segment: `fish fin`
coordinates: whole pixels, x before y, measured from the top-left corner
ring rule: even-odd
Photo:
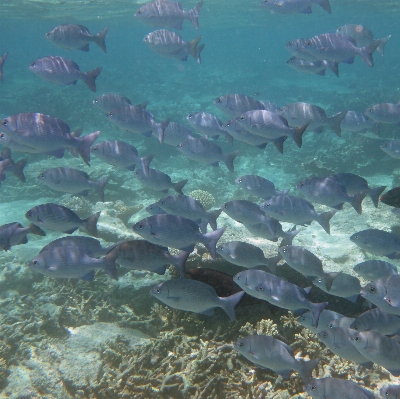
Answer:
[[[360,49],[360,55],[364,61],[368,66],[373,67],[374,65],[373,57],[372,56],[373,52],[377,49],[380,44],[380,40],[375,40],[368,45]]]
[[[167,127],[169,124],[169,119],[166,120],[160,123],[155,124],[156,129],[159,141],[162,144],[164,140],[164,132]]]
[[[74,139],[78,141],[78,145],[76,149],[77,150],[79,154],[87,165],[90,166],[90,149],[91,145],[95,142],[101,133],[101,131],[96,131],[85,136],[76,138]]]
[[[385,255],[390,259],[397,259],[397,253],[395,252],[393,253]]]
[[[77,129],[71,133],[71,136],[76,137],[80,137],[83,131],[83,129],[81,128],[79,128]]]
[[[288,379],[290,376],[292,370],[276,370],[274,371],[284,379]]]
[[[230,296],[222,298],[221,297],[219,298],[220,302],[220,306],[226,313],[232,322],[236,320],[235,312],[235,308],[236,306],[239,302],[244,294],[244,290],[234,294]]]
[[[85,196],[87,196],[89,194],[89,190],[84,190],[80,192],[79,191],[78,195]]]
[[[265,149],[268,143],[269,142],[265,142],[265,143],[254,146],[260,149]]]
[[[357,295],[351,295],[353,296],[346,297],[346,299],[353,303],[355,303],[357,300],[359,296],[359,294],[355,294]]]
[[[104,271],[110,275],[114,280],[118,280],[117,268],[115,262],[118,256],[119,252],[119,247],[116,247],[110,251],[103,259],[105,263],[103,267]],[[97,223],[97,218],[96,221]]]
[[[353,199],[351,203],[351,204],[358,214],[362,215],[362,202],[365,197],[367,193],[365,192],[358,192],[353,195]]]
[[[217,219],[220,215],[222,212],[222,210],[221,209],[217,209],[217,210],[206,212],[206,220],[209,225],[210,223],[210,228],[211,226],[212,230],[216,230],[217,228]]]
[[[332,207],[337,210],[342,210],[343,208],[344,203],[343,203],[333,206]]]
[[[310,14],[312,13],[312,9],[310,5],[309,7],[308,7],[302,11],[301,12],[301,13],[306,14]]]
[[[171,262],[178,270],[182,279],[185,275],[185,265],[188,258],[190,254],[190,252],[182,250],[179,254],[175,255],[171,255]]]
[[[0,154],[0,158],[2,158],[2,160],[9,159],[11,159],[12,155],[11,157],[11,149],[8,147],[7,147],[3,149]]]
[[[0,58],[0,81],[4,80],[3,79],[3,73],[2,68],[6,59],[7,59],[8,53],[6,53],[1,57]]]
[[[214,314],[214,308],[210,308],[212,309],[208,309],[202,312],[200,312],[200,314],[208,316],[213,316]]]
[[[102,71],[102,67],[99,67],[91,71],[84,73],[83,74],[83,79],[84,81],[91,91],[96,92],[96,86],[95,81],[98,76],[101,72]]]
[[[339,63],[335,61],[326,60],[326,65],[330,66],[329,67],[336,76],[339,77],[339,68],[338,70]]]
[[[391,37],[391,35],[388,36],[384,38],[379,39],[380,44],[378,45],[377,50],[381,55],[382,57],[384,54],[384,47]]]
[[[214,167],[218,167],[219,166],[219,162],[216,162],[209,164]]]
[[[89,49],[89,44],[87,44],[85,45],[78,50],[80,50],[84,52],[89,52],[90,48]]]
[[[142,108],[142,109],[146,109],[146,108],[149,103],[149,101],[145,101],[145,102],[135,105],[135,107]],[[129,99],[125,99],[129,101],[129,105],[130,104],[130,100]]]
[[[284,147],[283,147],[285,140],[286,142],[287,137],[286,136],[282,136],[284,137],[281,137],[272,141],[273,145],[276,147],[279,152],[279,153],[283,154]]]
[[[202,37],[203,36],[197,36],[197,37],[190,41],[189,44],[189,52],[192,57],[197,60],[198,63],[201,64],[201,58],[200,60],[197,54],[197,48],[198,44]]]
[[[325,74],[325,71],[327,70],[323,69],[324,70],[321,70],[315,73],[322,76],[326,75]]]
[[[100,211],[96,213],[83,221],[84,223],[84,227],[92,236],[96,237],[97,235],[97,223],[101,213],[101,211]]]
[[[94,280],[95,272],[94,270],[93,270],[89,272],[83,276],[82,276],[78,279],[85,281],[92,281]]]
[[[105,41],[106,33],[107,35],[108,28],[106,28],[104,29],[93,37],[94,40],[97,45],[106,53],[107,53]]]
[[[319,358],[309,361],[299,360],[299,366],[297,370],[304,384],[307,384],[311,378],[312,372],[314,369],[318,364],[320,360]]]
[[[352,64],[354,63],[354,57],[351,57],[345,60],[340,61],[343,63]]]
[[[218,241],[223,234],[226,228],[227,227],[222,227],[212,232],[205,234],[202,235],[202,241],[201,241],[206,247],[210,254],[214,261],[215,259],[216,261],[216,245]]]
[[[385,190],[387,186],[382,186],[378,187],[369,189],[368,193],[375,207],[377,208],[378,206],[380,194]]]
[[[188,55],[185,56],[179,59],[182,61],[187,61],[188,57]]]
[[[285,232],[284,230],[281,235],[282,239],[281,246],[282,244],[287,245],[292,245],[292,242],[295,236],[300,233],[301,230],[296,230],[292,228],[292,229],[289,230]]]
[[[101,202],[104,202],[104,193],[105,187],[108,182],[110,178],[109,176],[106,176],[96,182],[95,183],[95,189],[99,196],[100,196]]]
[[[152,132],[150,129],[150,131],[142,133],[142,136],[147,137],[152,137]]]
[[[194,8],[184,13],[185,18],[189,20],[193,25],[196,29],[199,29],[198,17],[202,7],[203,3],[203,1],[200,1]],[[182,28],[182,24],[180,21],[180,28],[175,28],[181,30]]]
[[[341,112],[336,114],[330,118],[328,118],[331,129],[335,132],[337,136],[341,137],[341,124],[347,113],[347,111],[343,111]]]
[[[28,239],[26,235],[18,244],[15,245],[25,244],[28,243]]]
[[[325,212],[317,215],[317,216],[316,220],[327,233],[330,234],[330,219],[335,215],[337,211],[336,210],[332,210],[334,211]]]
[[[46,233],[36,225],[32,223],[28,226],[29,232],[30,234],[34,234],[40,236],[46,236]]]
[[[136,166],[136,164],[131,164],[133,165],[129,165],[126,169],[131,170],[129,171],[134,171]]]
[[[313,318],[313,327],[317,327],[320,315],[323,310],[328,304],[328,302],[324,302],[320,303],[312,303],[312,307],[310,310],[312,314]]]
[[[190,253],[194,251],[194,249],[195,245],[193,245],[195,244],[184,247],[178,248],[182,251],[188,252]]]
[[[309,123],[308,123],[304,125],[296,128],[293,128],[292,131],[293,132],[292,137],[294,141],[299,148],[301,148],[302,144],[302,136],[305,131],[309,125]]]
[[[17,177],[20,181],[25,182],[26,182],[26,179],[24,173],[24,169],[27,163],[27,159],[23,159],[19,161],[15,163],[14,163],[13,167],[12,172],[16,178]]]
[[[310,287],[305,287],[304,290],[307,294],[309,294],[310,290],[311,292],[312,286],[308,286]]]
[[[319,5],[329,14],[331,14],[331,6],[329,2],[329,0],[315,0],[315,3]]]
[[[57,158],[62,158],[64,155],[64,151],[66,150],[62,149],[57,149],[59,150],[55,150],[48,152],[46,152],[47,155],[56,157]]]
[[[140,164],[142,169],[143,175],[147,177],[149,174],[149,166],[155,155],[153,154],[143,157],[140,158]]]
[[[328,292],[329,292],[332,286],[333,282],[342,272],[334,272],[330,273],[325,273],[323,277],[323,281],[326,288]]]
[[[76,85],[77,84],[77,80],[73,81],[69,83],[64,83],[67,85]]]
[[[196,60],[198,64],[201,64],[201,53],[205,46],[205,44],[200,44],[202,45],[197,46],[196,56]]]
[[[206,234],[207,232],[207,227],[208,223],[206,219],[203,218],[198,221],[197,221],[201,232],[202,234]]]
[[[281,260],[281,256],[279,255],[269,258],[265,258],[265,262],[264,265],[268,267],[272,274],[276,275],[277,263]]]
[[[152,272],[157,274],[160,275],[164,275],[168,266],[169,265],[164,265],[157,268],[158,269],[151,270]]]
[[[76,228],[74,228],[64,231],[63,232],[67,234],[71,234],[75,232],[77,230],[77,226]]]
[[[182,188],[187,184],[188,180],[189,179],[185,179],[181,181],[173,184],[173,187],[174,189],[178,194],[183,195]]]
[[[225,155],[224,154],[223,161],[230,172],[233,173],[234,171],[234,163],[233,165],[234,160],[238,154],[240,152],[237,150],[233,152]]]

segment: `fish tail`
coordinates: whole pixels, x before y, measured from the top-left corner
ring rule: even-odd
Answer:
[[[94,40],[97,45],[106,53],[107,53],[105,41],[105,39],[108,29],[108,27],[107,27],[93,37]]]
[[[198,44],[202,37],[203,36],[198,36],[189,42],[189,52],[192,56],[195,60],[196,59],[199,64],[201,64],[201,60],[198,53],[197,48]]]
[[[83,129],[81,128],[79,128],[77,129],[71,133],[71,136],[76,137],[80,137],[83,131]],[[79,154],[75,148],[71,147],[68,148],[68,149],[72,156],[76,158],[80,157],[79,156]]]
[[[235,312],[235,308],[238,303],[241,299],[244,294],[244,291],[239,292],[227,297],[219,297],[220,302],[220,306],[226,313],[232,322],[236,320]]]
[[[101,133],[101,131],[96,131],[85,136],[76,138],[77,142],[78,140],[78,145],[76,149],[79,154],[87,165],[90,166],[90,148],[93,143],[94,143]]]
[[[96,86],[95,81],[98,76],[101,72],[102,71],[102,67],[99,67],[91,71],[84,73],[83,74],[83,79],[84,81],[91,91],[96,92]]]
[[[373,57],[372,56],[373,52],[377,49],[380,44],[380,40],[375,40],[368,45],[359,49],[360,53],[359,53],[362,58],[367,65],[371,67],[375,66],[374,65]]]
[[[218,210],[211,211],[206,213],[206,220],[207,222],[214,231],[217,230],[217,219],[220,215],[222,213],[222,209],[216,209]]]
[[[28,226],[28,233],[33,234],[40,236],[46,236],[46,233],[36,225],[32,223]]]
[[[98,212],[84,220],[84,226],[85,228],[92,236],[97,237],[97,223],[100,216],[101,212]]]
[[[380,194],[385,190],[387,186],[380,186],[378,187],[369,189],[368,193],[370,197],[373,202],[374,206],[377,208],[378,206]]]
[[[211,256],[215,261],[216,257],[216,245],[218,241],[223,234],[226,228],[227,227],[222,227],[212,232],[205,234],[202,235],[202,239],[203,238],[201,242],[205,245]]]
[[[301,148],[302,144],[302,136],[305,131],[309,125],[309,123],[306,124],[292,129],[292,137],[294,141],[299,148]]]
[[[320,315],[322,311],[328,304],[328,302],[324,302],[320,303],[312,303],[311,309],[310,310],[312,314],[313,318],[313,326],[316,327],[318,326],[318,323]]]
[[[331,14],[331,6],[329,0],[315,0],[315,3],[319,5],[322,8],[329,14]]]
[[[330,291],[334,280],[343,272],[333,272],[331,273],[324,273],[323,280],[323,282],[328,292]]]
[[[314,369],[318,364],[320,360],[319,358],[309,361],[299,360],[299,366],[297,370],[304,384],[306,384],[310,381],[312,374],[312,372]]]
[[[325,63],[338,78],[339,76],[339,68],[338,70],[339,63],[335,61],[328,60],[324,60]]]
[[[104,194],[105,186],[108,182],[110,178],[109,176],[106,176],[96,182],[95,183],[95,189],[98,194],[99,195],[102,202],[104,202]]]
[[[104,266],[103,267],[104,271],[110,275],[113,279],[118,280],[117,267],[115,262],[116,262],[119,252],[119,247],[115,247],[103,258],[104,262]]]
[[[184,13],[186,19],[187,19],[193,24],[196,29],[199,29],[198,17],[202,7],[203,3],[203,1],[201,1],[192,9]]]
[[[341,124],[344,118],[346,117],[347,111],[343,111],[341,112],[336,114],[329,118],[328,117],[329,124],[330,126],[337,136],[341,137]]]
[[[223,160],[229,171],[233,173],[234,171],[234,163],[233,165],[234,160],[238,154],[240,152],[237,150],[233,152],[225,155],[224,156]]]
[[[330,234],[330,219],[335,215],[337,211],[335,210],[331,210],[333,211],[330,211],[318,214],[316,220],[327,233]]]
[[[285,245],[292,245],[292,242],[294,238],[300,231],[301,230],[294,230],[292,229],[285,232],[285,231],[282,232],[282,236],[281,234],[283,240],[281,241],[285,243]]]
[[[272,141],[273,145],[276,147],[279,152],[279,153],[283,154],[284,147],[283,147],[285,140],[286,142],[287,136],[282,136]]]
[[[188,180],[189,179],[185,179],[181,181],[173,184],[173,187],[174,189],[178,194],[183,195],[182,188],[187,184]]]
[[[278,255],[270,258],[266,258],[265,262],[263,265],[267,266],[269,270],[270,270],[272,274],[276,275],[277,263],[282,259],[280,255]]]
[[[171,255],[171,262],[178,270],[181,278],[185,278],[185,265],[188,258],[190,254],[190,252],[185,251],[181,251],[179,254],[175,255]]]
[[[8,53],[5,53],[4,55],[0,57],[0,81],[4,80],[3,79],[3,73],[2,68],[8,55]]]
[[[12,164],[12,160],[11,159],[7,159],[0,162],[0,177],[1,177],[3,172],[7,169],[8,166]]]
[[[14,163],[13,167],[12,172],[16,178],[17,177],[20,181],[25,182],[26,182],[26,178],[24,174],[24,169],[27,163],[27,159],[23,159],[19,161],[15,163]]]
[[[162,144],[164,140],[164,132],[167,127],[169,124],[170,120],[168,119],[164,121],[159,123],[155,123],[155,126],[159,141]]]
[[[144,177],[149,175],[149,167],[150,163],[153,159],[155,155],[153,154],[143,157],[140,158],[140,163]]]
[[[367,193],[368,192],[357,192],[359,193],[355,193],[351,198],[352,198],[351,204],[358,214],[362,214],[362,202],[365,197]]]
[[[387,42],[388,42],[391,37],[391,35],[387,36],[378,40],[380,42],[377,48],[377,50],[381,55],[382,57],[384,54],[384,48]]]

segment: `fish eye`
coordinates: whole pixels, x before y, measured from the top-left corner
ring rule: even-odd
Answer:
[[[264,286],[260,286],[258,289],[259,291],[263,291],[264,290]]]
[[[355,339],[353,339],[357,342],[361,341],[360,337],[355,337]]]
[[[327,338],[328,337],[327,333],[324,333],[323,336],[323,338]]]
[[[91,151],[97,151],[98,147],[96,146],[95,146],[91,148]]]
[[[304,183],[302,183],[299,185],[301,189],[302,188],[304,187]]]
[[[241,342],[237,345],[240,347],[243,347],[244,346],[243,342]]]
[[[165,203],[165,201],[161,201],[161,205],[164,205]]]
[[[317,386],[316,385],[312,385],[311,388],[312,392],[313,391],[317,389]]]
[[[368,111],[368,112],[372,113],[372,109],[371,107]]]
[[[5,138],[5,134],[4,133],[0,133],[0,137],[1,139]]]
[[[356,325],[352,327],[352,329],[357,330],[358,330],[358,326]]]
[[[222,102],[220,98],[217,98],[216,101],[217,103],[221,103]]]
[[[384,393],[387,397],[389,395],[389,391],[385,391]]]
[[[94,103],[98,103],[98,99],[96,99],[95,98]]]
[[[242,120],[246,119],[245,118],[243,115],[239,118]]]
[[[287,249],[286,248],[282,248],[282,252],[286,253]]]
[[[288,46],[292,46],[292,41],[289,41],[288,44]]]
[[[224,250],[222,246],[221,245],[218,249],[222,251]]]
[[[184,146],[183,143],[179,144],[180,149],[181,148],[185,147]]]
[[[230,123],[226,123],[225,127],[226,125],[226,127],[230,127]]]
[[[143,229],[143,224],[141,224],[137,227],[141,230]]]
[[[5,118],[2,122],[3,127],[4,126],[7,126],[8,124],[8,122]]]
[[[240,184],[242,182],[242,178],[239,178],[238,181]]]
[[[311,40],[309,40],[306,45],[310,47],[312,44]]]
[[[27,212],[27,216],[30,217],[32,216],[32,213],[31,212]]]
[[[37,259],[36,261],[35,259],[33,262],[34,265],[37,265],[38,263]]]
[[[110,114],[109,115],[110,117],[114,115],[112,111],[108,113]]]
[[[369,292],[371,293],[375,293],[376,291],[376,287],[375,286],[371,286],[370,288],[369,286]]]
[[[239,275],[235,278],[238,280],[242,279],[241,278],[241,276]]]
[[[35,67],[35,62],[32,62],[30,65],[30,67]]]
[[[354,239],[358,239],[358,235],[354,235],[353,237]]]
[[[41,173],[39,177],[40,179],[44,179],[45,177],[44,173]]]
[[[138,9],[137,14],[141,14],[142,12],[143,11],[139,10]]]
[[[188,115],[188,118],[191,119],[192,119],[192,115]]]
[[[224,204],[224,208],[227,209],[228,208],[227,204]]]
[[[157,294],[160,294],[161,292],[161,290],[159,288],[155,290]]]

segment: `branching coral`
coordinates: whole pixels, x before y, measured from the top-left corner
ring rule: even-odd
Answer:
[[[213,195],[210,193],[206,191],[200,190],[195,190],[188,194],[190,196],[198,201],[199,201],[206,211],[210,209],[214,205],[216,201]]]

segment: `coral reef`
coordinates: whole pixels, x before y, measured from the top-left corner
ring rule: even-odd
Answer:
[[[199,201],[206,211],[208,211],[214,205],[216,201],[213,195],[210,193],[206,191],[200,190],[195,190],[191,192],[188,195]]]

